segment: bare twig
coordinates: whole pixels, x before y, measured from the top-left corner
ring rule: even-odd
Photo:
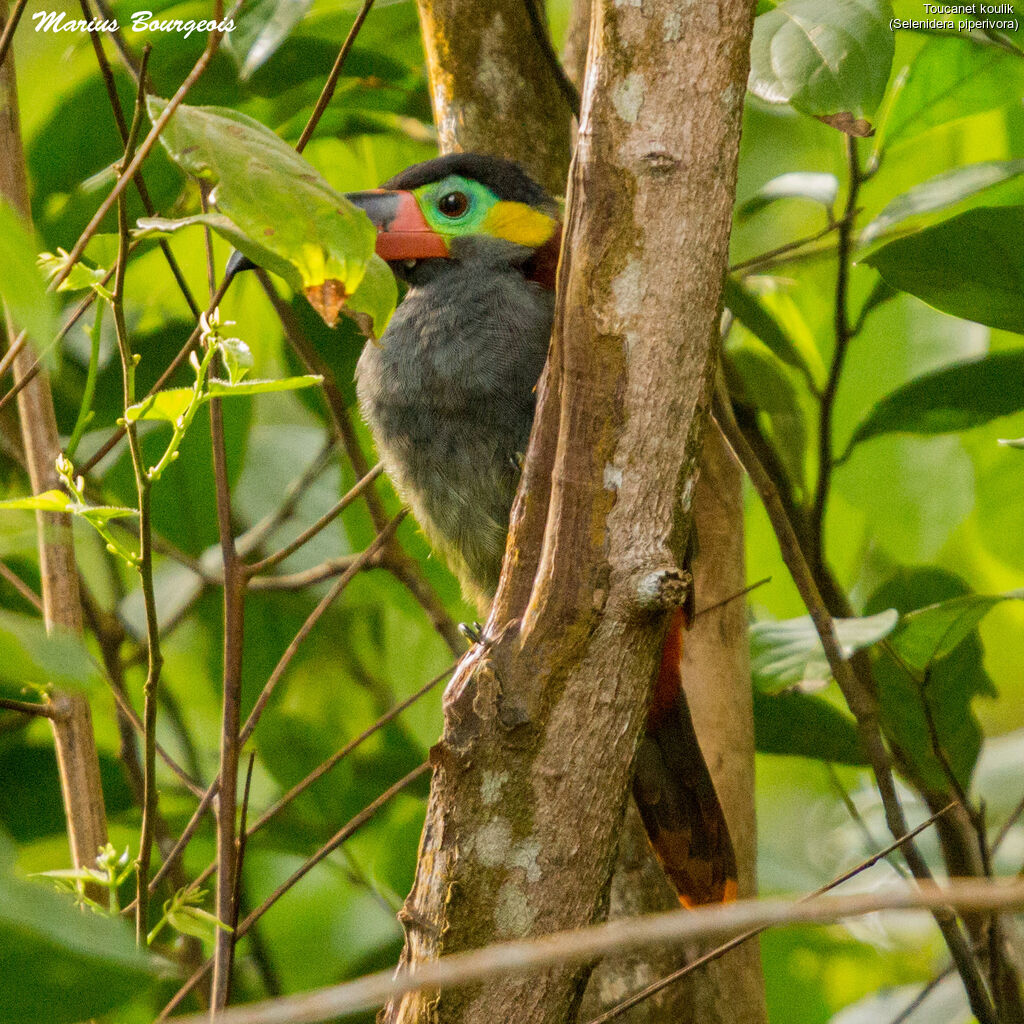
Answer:
[[[369,805],[357,814],[258,907],[247,915],[237,928],[237,938],[243,937],[270,908],[307,873],[369,821],[384,805],[400,792],[407,788],[429,771],[429,763],[424,763],[393,785]],[[158,1024],[167,1019],[209,971],[212,961],[207,961],[179,990],[153,1023]],[[222,1014],[217,1017],[218,1022],[224,1018]]]
[[[26,715],[53,719],[56,713],[52,705],[5,698],[0,698],[0,709],[18,712]]]
[[[849,280],[857,202],[863,178],[859,161],[856,138],[845,136],[849,178],[846,203],[843,215],[836,225],[838,231],[837,252],[838,256],[834,311],[835,344],[828,378],[820,398],[819,427],[818,431],[819,455],[818,474],[811,518],[812,564],[824,563],[824,518],[831,482],[834,455],[833,451],[832,420],[834,406],[848,347],[853,335],[848,313]]]
[[[795,252],[814,242],[819,240],[839,229],[839,222],[835,222],[812,234],[781,245],[776,248],[731,265],[729,269],[731,273],[754,270],[771,263],[781,256]]]
[[[224,567],[224,656],[219,781],[220,800],[217,810],[217,860],[216,915],[223,923],[232,920],[234,913],[235,822],[238,760],[240,748],[245,743],[239,736],[241,693],[241,676],[244,640],[244,604],[245,578],[237,558],[232,531],[231,505],[221,404],[217,398],[210,401],[210,416],[217,499],[217,513]],[[214,973],[211,997],[211,1015],[226,1005],[230,979],[233,934],[218,928],[215,940]]]
[[[245,571],[248,576],[252,577],[280,563],[304,545],[338,517],[382,472],[383,466],[379,464],[357,482],[332,508],[280,550],[247,567]]]
[[[16,29],[27,5],[27,0],[16,0],[0,36],[0,68],[4,63]]]
[[[801,904],[786,900],[750,900],[620,920],[573,931],[560,932],[532,939],[500,943],[481,949],[419,963],[415,968],[378,972],[353,981],[307,993],[232,1009],[218,1017],[218,1024],[310,1024],[374,1008],[390,998],[416,990],[463,986],[511,973],[526,973],[558,965],[585,963],[603,955],[670,943],[686,943],[726,938],[756,928],[832,922],[875,912],[924,908],[934,910],[952,907],[974,910],[1008,910],[1024,906],[1024,882],[1003,883],[973,880],[873,893],[825,896]],[[202,1024],[202,1017],[182,1017],[179,1024]]]
[[[365,0],[344,41],[311,115],[295,147],[296,151],[301,153],[308,143],[333,96],[342,70],[361,28],[373,5],[374,0]]]
[[[251,736],[274,690],[303,642],[326,611],[355,575],[373,561],[381,550],[385,548],[408,510],[403,508],[391,521],[364,552],[360,554],[342,574],[309,615],[279,660],[258,698],[241,732],[240,741],[243,745]]]
[[[151,482],[146,471],[135,422],[127,422],[126,426],[139,506],[139,553],[136,567],[139,571],[146,615],[148,664],[144,687],[143,738],[144,743],[143,776],[144,794],[137,866],[136,938],[139,945],[144,947],[148,928],[148,878],[157,813],[156,766],[156,690],[163,662],[160,646],[152,563]],[[126,198],[122,192],[118,200],[118,254],[111,301],[122,370],[123,400],[125,410],[135,402],[135,356],[132,351],[124,313],[124,288],[130,245]],[[140,83],[131,125],[127,132],[122,168],[131,163],[143,115],[145,96]],[[144,70],[151,51],[147,45],[141,61]]]
[[[106,216],[138,172],[166,125],[195,83],[203,73],[219,47],[223,34],[216,28],[210,32],[207,44],[191,70],[156,120],[147,136],[139,146],[134,157],[87,225],[71,250],[64,268],[50,283],[54,290],[67,278]],[[222,0],[215,0],[214,21],[219,23],[224,18]],[[233,17],[241,5],[242,0],[237,0],[228,17]]]
[[[549,66],[553,77],[571,113],[578,120],[580,116],[581,106],[581,99],[579,91],[574,83],[569,77],[552,43],[541,3],[537,0],[523,0],[535,39]]]
[[[30,586],[24,581],[5,563],[0,560],[0,575],[29,603],[41,614],[43,610],[42,600]]]

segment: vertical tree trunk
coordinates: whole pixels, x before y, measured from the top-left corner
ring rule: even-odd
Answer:
[[[81,694],[54,693],[53,701],[57,715],[52,721],[73,863],[76,867],[94,865],[99,848],[107,842],[105,811],[88,700]],[[44,618],[48,630],[57,628],[81,633],[82,617],[70,517],[60,514],[37,512],[37,525]],[[33,494],[59,486],[55,465],[60,448],[48,376],[43,370],[17,394],[17,403],[26,458]],[[20,129],[13,52],[9,52],[0,73],[0,195],[28,224],[32,223]],[[21,382],[35,360],[35,349],[26,345],[12,362],[15,382]],[[5,311],[8,344],[12,344],[17,333]],[[6,23],[8,14],[6,0],[0,0],[0,29]]]
[[[554,339],[500,588],[488,626],[489,642],[467,658],[445,697],[445,735],[431,754],[435,769],[415,884],[404,911],[407,963],[501,939],[582,925],[603,914],[635,749],[667,619],[640,596],[674,573],[686,541],[695,467],[714,359],[722,275],[726,258],[752,11],[742,0],[692,8],[684,33],[673,0],[647,0],[637,7],[600,0],[569,206]],[[508,978],[458,991],[409,995],[384,1010],[386,1021],[563,1023],[574,1017],[588,972],[557,968],[527,979]]]

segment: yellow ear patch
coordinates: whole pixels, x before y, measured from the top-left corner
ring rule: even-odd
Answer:
[[[556,228],[557,222],[547,215],[524,203],[509,201],[500,201],[489,210],[481,226],[484,232],[492,236],[501,238],[529,248],[537,248],[550,239]]]

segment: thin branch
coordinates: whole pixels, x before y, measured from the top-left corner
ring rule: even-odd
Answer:
[[[217,861],[216,914],[221,922],[230,922],[234,913],[234,883],[236,794],[239,752],[245,741],[239,736],[244,628],[244,604],[245,578],[237,558],[232,531],[231,503],[221,403],[218,398],[210,401],[210,418],[217,498],[217,514],[224,568],[224,618],[222,719],[220,743],[220,766],[218,774],[220,798],[217,810]],[[233,934],[218,928],[215,939],[214,974],[211,995],[211,1015],[226,1005],[230,981]]]
[[[57,713],[53,705],[6,698],[0,698],[0,709],[18,712],[26,715],[54,719]]]
[[[824,563],[824,516],[831,483],[834,455],[833,450],[832,421],[835,402],[848,347],[853,335],[848,312],[849,284],[854,234],[854,224],[860,187],[864,179],[860,167],[856,139],[846,135],[849,180],[846,203],[843,216],[837,223],[838,232],[837,251],[838,261],[835,294],[834,319],[835,343],[828,378],[820,400],[818,439],[819,445],[819,459],[817,483],[811,518],[812,562],[818,564]]]
[[[17,336],[0,359],[0,379],[6,374],[13,364],[14,360],[27,343],[28,339],[27,331],[21,330]]]
[[[104,219],[137,173],[169,121],[192,87],[203,73],[219,47],[224,34],[215,28],[210,32],[207,44],[191,70],[158,117],[130,163],[119,178],[117,183],[96,211],[74,245],[63,269],[51,282],[51,288],[55,290],[65,281]],[[222,0],[215,0],[214,20],[219,23],[223,17]],[[241,6],[242,0],[237,0],[227,17],[231,19]]]
[[[651,997],[700,968],[722,956],[763,932],[766,927],[758,927],[745,932],[701,956],[668,975],[658,980],[624,1000],[598,1017],[591,1020],[587,1024],[606,1024]],[[800,897],[799,904],[814,899],[833,889],[885,859],[907,842],[923,832],[956,805],[950,804],[927,819],[905,836],[895,841],[812,892]]]
[[[148,398],[164,387],[173,375],[186,361],[198,342],[202,332],[202,327],[198,323],[183,346],[156,382],[143,398]],[[109,453],[124,436],[124,427],[119,427],[103,445],[79,468],[81,473],[88,473]],[[225,278],[205,311],[208,319],[213,314],[226,292],[229,282]],[[196,569],[198,575],[203,574]]]
[[[323,87],[314,109],[295,147],[297,152],[303,152],[333,96],[342,70],[361,28],[373,5],[374,0],[363,0],[363,4],[354,21],[344,41],[329,75]]]
[[[557,85],[570,111],[578,121],[580,117],[581,107],[581,99],[579,91],[566,72],[552,43],[540,0],[523,0],[534,37],[549,67]]]
[[[812,234],[781,245],[776,248],[739,262],[730,265],[729,269],[730,273],[734,273],[756,269],[760,269],[763,265],[770,264],[780,256],[789,254],[825,237],[839,229],[840,222],[834,222],[819,231]]]
[[[237,937],[242,938],[276,902],[317,864],[336,849],[371,819],[386,803],[429,771],[429,763],[424,763],[393,785],[370,804],[356,815],[310,858],[287,880],[283,883],[257,908],[248,914],[237,929]],[[209,960],[187,980],[153,1023],[160,1024],[167,1019],[209,971],[213,962]],[[223,1019],[223,1013],[217,1016],[218,1023]]]
[[[573,931],[560,932],[531,939],[501,943],[420,963],[415,968],[383,971],[352,981],[311,992],[231,1009],[218,1016],[218,1024],[311,1024],[374,1008],[389,999],[413,991],[469,985],[511,973],[527,973],[554,966],[586,963],[600,956],[673,943],[678,944],[726,938],[754,928],[830,923],[881,911],[919,909],[1010,910],[1024,906],[1024,884],[973,880],[877,893],[826,896],[804,903],[781,900],[750,900],[618,920]],[[203,1024],[202,1017],[180,1017],[180,1024]]]
[[[323,615],[356,574],[372,562],[382,549],[386,547],[408,510],[403,508],[366,549],[350,565],[320,601],[304,622],[279,660],[263,688],[241,731],[240,741],[243,745],[251,736],[274,690],[303,642]]]
[[[771,582],[771,577],[765,577],[724,598],[706,607],[698,609],[694,614],[695,619],[725,606],[748,595],[755,590]]]
[[[308,569],[289,574],[285,574],[253,577],[249,582],[250,589],[258,591],[303,590],[313,585],[335,577],[349,570],[360,555],[346,555],[330,559]],[[360,567],[369,568],[381,564],[379,551],[371,563],[365,563]]]
[[[0,575],[29,603],[41,614],[43,610],[42,600],[38,594],[9,567],[4,562],[0,561]]]
[[[378,464],[360,480],[327,512],[283,548],[257,562],[246,567],[245,572],[251,577],[277,565],[303,546],[337,518],[382,472],[383,466]]]
[[[99,32],[89,32],[90,38],[107,93],[112,112],[123,146],[128,142],[128,127],[116,88],[112,69],[106,57]],[[167,240],[161,237],[158,244],[170,271],[194,318],[198,318],[201,312]],[[156,210],[140,169],[133,179],[139,197],[148,216],[155,216]],[[146,62],[148,58],[144,56],[139,69],[135,74],[136,84],[146,79]],[[86,21],[92,20],[93,16],[88,0],[80,0],[80,5]]]
[[[130,421],[126,427],[139,507],[139,554],[136,566],[140,575],[146,616],[148,664],[144,687],[143,738],[144,743],[143,780],[144,793],[137,868],[136,940],[140,946],[145,946],[148,924],[148,877],[154,838],[157,809],[156,768],[156,690],[163,663],[160,647],[152,561],[151,483],[146,471],[136,425]],[[124,286],[130,247],[126,197],[122,193],[118,200],[118,252],[111,303],[122,370],[123,401],[125,410],[135,402],[135,376],[136,358],[132,351],[124,313]],[[145,96],[140,79],[132,123],[126,134],[125,151],[121,166],[129,165],[132,160],[143,115]],[[148,61],[151,48],[146,46],[142,60],[143,70]]]
[[[714,398],[715,417],[761,499],[777,538],[783,559],[814,622],[831,670],[857,723],[858,737],[872,767],[890,831],[894,837],[904,836],[909,830],[893,777],[890,756],[882,739],[875,696],[869,687],[859,678],[843,655],[835,630],[834,622],[823,602],[818,588],[774,484],[750,447],[736,421],[724,383],[719,379]],[[964,983],[972,1009],[981,1024],[997,1024],[993,1005],[979,966],[954,915],[946,909],[939,907],[934,910],[934,916]],[[915,878],[923,884],[933,882],[930,869],[914,842],[903,845],[904,856]]]
[[[27,5],[27,0],[16,0],[0,37],[0,67],[2,67],[13,39],[15,31]]]

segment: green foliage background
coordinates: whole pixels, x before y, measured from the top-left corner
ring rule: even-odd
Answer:
[[[914,236],[886,254],[882,237],[858,247],[850,281],[852,314],[878,300],[849,349],[834,409],[835,451],[858,439],[836,470],[825,523],[828,558],[859,615],[918,608],[965,594],[998,595],[1023,585],[1024,454],[996,441],[1024,435],[1024,244],[1018,231],[1024,208],[1024,81],[1020,33],[1007,41],[889,31],[875,2],[856,18],[860,64],[842,81],[790,88],[791,107],[749,97],[744,124],[732,261],[745,261],[827,227],[826,208],[846,194],[844,136],[811,115],[844,109],[873,120],[880,134],[859,144],[863,159],[879,144],[881,167],[859,192],[859,229],[889,209],[888,231],[902,235],[962,215],[943,237]],[[252,806],[262,809],[362,729],[449,664],[450,654],[408,592],[383,570],[357,576],[302,650],[256,731]],[[759,873],[763,893],[801,893],[825,882],[887,841],[876,793],[859,761],[842,702],[813,661],[808,639],[795,687],[768,667],[757,679],[758,759]],[[270,911],[262,923],[263,952],[241,944],[236,997],[263,995],[268,971],[286,993],[338,981],[396,961],[402,935],[394,915],[411,882],[425,793],[423,786],[400,797]],[[834,343],[835,234],[829,234],[814,257],[776,263],[745,279],[728,345],[731,382],[779,453],[798,502],[808,501],[815,483],[817,413],[807,378],[822,386]],[[27,18],[14,45],[39,249],[70,248],[112,181],[102,173],[122,152],[91,47],[83,34],[36,33]],[[397,0],[377,4],[356,42],[335,97],[305,155],[339,192],[368,188],[436,151],[414,3]],[[926,982],[944,968],[943,949],[928,918],[768,933],[762,941],[772,1019],[789,1024],[888,1021],[907,1000],[895,987]],[[996,830],[1020,799],[1024,747],[1024,606],[1016,598],[984,605],[954,650],[935,661],[931,691],[960,776],[985,803]],[[11,1002],[5,1020],[146,1022],[172,991],[106,934],[72,940],[51,924],[63,911],[37,893],[26,903],[0,897],[0,963]],[[187,102],[235,107],[295,143],[357,8],[339,0],[257,0]],[[439,690],[389,725],[267,828],[246,854],[244,902],[254,906],[359,809],[423,759],[440,728]],[[157,597],[164,614],[185,602],[190,610],[165,639],[160,741],[206,781],[216,773],[222,624],[219,594],[172,557],[157,561]],[[236,400],[225,406],[238,533],[267,516],[325,443],[327,418],[314,391]],[[0,712],[0,849],[11,888],[28,885],[9,877],[66,866],[68,856],[50,736],[45,722]],[[201,411],[181,454],[153,491],[157,534],[193,560],[218,542],[206,412]],[[176,353],[193,326],[158,249],[149,241],[127,269],[127,307],[144,392]],[[243,715],[323,589],[251,593],[247,601]],[[749,580],[771,579],[749,598],[752,619],[768,623],[805,614],[759,502],[750,495],[746,520]],[[255,280],[240,279],[220,309],[253,350],[257,378],[303,372],[284,344],[277,318]],[[120,772],[113,702],[97,672],[88,673],[114,846],[136,848],[140,816]],[[87,525],[75,523],[82,574],[97,600],[140,637],[144,620],[136,578],[114,566]],[[46,645],[22,628],[33,609],[6,583],[0,582],[0,695],[18,697]],[[49,359],[61,434],[70,434],[81,402],[90,344],[80,326]],[[352,373],[362,340],[348,320],[328,331],[299,297],[292,309],[354,404]],[[283,566],[293,572],[366,547],[374,532],[359,503]],[[354,481],[347,463],[335,457],[266,545],[272,551],[327,510]],[[85,457],[105,440],[121,412],[117,348],[109,329],[103,334],[95,416],[80,448]],[[146,181],[162,215],[196,213],[199,195],[159,149],[146,164]],[[158,95],[170,96],[203,47],[203,37],[156,36],[150,68]],[[32,513],[0,515],[0,557],[34,587],[38,582]],[[454,582],[407,520],[399,533],[457,620],[473,619]],[[896,732],[911,750],[921,737],[905,680],[878,664]],[[96,471],[105,502],[132,505],[135,485],[123,447]],[[196,295],[206,294],[206,268],[198,233],[169,239]],[[918,1019],[941,1024],[970,1019],[955,986],[938,989]],[[169,773],[161,775],[161,809],[177,835],[195,804]],[[1024,828],[1017,826],[999,849],[997,871],[1016,872],[1024,858]],[[897,286],[941,304],[960,288],[959,319],[910,295],[879,289],[879,269]],[[27,493],[18,465],[6,451],[0,461],[3,497]],[[208,829],[190,845],[185,864],[191,877],[214,856]],[[46,967],[62,957],[75,980],[70,997],[32,996],[63,981]],[[847,4],[790,0],[805,18],[840,18]],[[107,232],[90,243],[87,258],[111,267],[117,239]],[[1000,361],[900,388],[925,374],[991,355]],[[1004,281],[998,327],[975,323],[995,302],[984,286]],[[203,17],[203,4],[158,2],[161,17]],[[567,22],[567,0],[552,0],[548,10],[557,42]],[[885,862],[851,884],[877,886],[894,875]],[[128,689],[139,707],[143,669],[129,670]],[[133,102],[131,80],[116,70],[123,104]],[[983,214],[982,237],[970,241],[980,206],[1003,211]],[[145,433],[146,450],[160,451],[167,434]],[[854,822],[838,791],[843,786],[863,817]],[[796,171],[803,176],[763,193],[765,183]],[[899,17],[921,16],[918,3],[896,3]],[[121,22],[138,5],[119,0]],[[923,197],[914,188],[944,174]],[[765,2],[763,24],[780,14]],[[215,239],[221,268],[229,248]]]

